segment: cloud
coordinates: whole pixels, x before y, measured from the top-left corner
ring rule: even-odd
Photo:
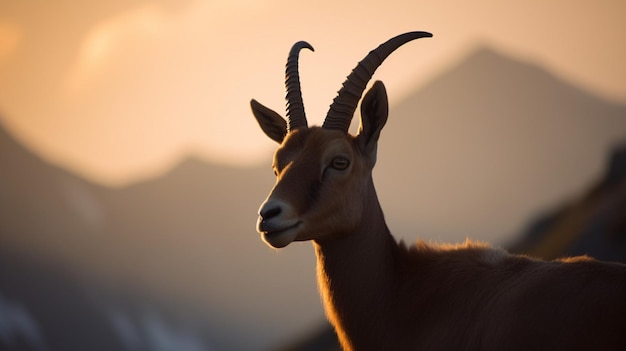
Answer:
[[[127,49],[131,51],[133,47],[144,46],[159,35],[167,31],[172,25],[172,20],[166,13],[157,6],[148,4],[113,17],[96,24],[86,34],[80,48],[73,68],[68,75],[65,86],[66,93],[73,94],[100,78],[102,73],[106,71],[107,65],[111,65],[114,60],[118,59],[123,55],[128,55]]]
[[[0,22],[0,62],[10,57],[16,50],[22,38],[22,32],[19,27],[11,23],[7,22]]]
[[[280,1],[236,0],[141,1],[129,3],[116,0],[112,3],[74,4],[72,14],[57,10],[56,16],[37,14],[24,5],[19,16],[8,17],[20,26],[0,26],[0,60],[12,56],[11,64],[1,65],[2,107],[39,153],[56,162],[98,179],[135,178],[147,169],[160,169],[189,150],[214,161],[241,164],[264,162],[271,149],[250,113],[248,102],[252,97],[284,114],[283,87],[284,63],[289,46],[297,40],[308,40],[317,51],[303,55],[301,69],[304,97],[310,124],[320,124],[341,81],[358,60],[374,46],[393,35],[409,30],[430,30],[436,35],[434,39],[406,46],[376,73],[388,86],[392,104],[437,75],[479,42],[491,43],[509,53],[561,67],[557,72],[574,72],[577,66],[582,73],[599,80],[607,76],[620,89],[620,51],[614,48],[617,34],[595,41],[592,48],[588,36],[559,45],[563,32],[571,32],[582,22],[573,14],[559,17],[559,30],[553,30],[552,15],[536,4],[500,8],[489,2],[469,6],[454,5],[457,11],[449,12],[450,4],[408,4],[402,1],[380,2],[331,2],[327,0],[303,4],[293,4]],[[20,21],[20,16],[30,19],[28,26]],[[608,57],[603,62],[588,55]],[[527,24],[530,20],[534,23],[530,34]],[[610,33],[623,33],[618,26]],[[607,25],[624,22],[610,20]]]
[[[222,3],[201,1],[192,3],[175,11],[152,4],[137,6],[96,22],[86,30],[72,65],[61,84],[58,107],[64,120],[56,125],[62,133],[69,134],[73,144],[82,145],[80,149],[70,150],[89,172],[90,177],[114,179],[116,173],[151,174],[162,171],[164,165],[179,159],[181,154],[194,153],[204,157],[232,164],[256,162],[266,143],[249,112],[248,103],[251,96],[245,90],[257,85],[261,91],[264,79],[252,81],[251,77],[256,77],[249,52],[259,52],[262,45],[245,40],[247,30],[242,29],[244,19],[254,17],[252,11],[241,11],[242,3],[235,7]],[[282,77],[280,71],[276,76],[279,98]],[[282,71],[283,52],[281,50],[277,66]]]

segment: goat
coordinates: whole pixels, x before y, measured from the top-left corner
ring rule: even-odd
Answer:
[[[349,124],[365,89],[375,70],[397,48],[414,39],[433,36],[426,32],[410,32],[392,38],[368,54],[349,75],[335,98],[321,127],[308,127],[301,94],[298,72],[298,56],[302,48],[313,49],[307,42],[298,42],[291,48],[286,68],[287,120],[255,100],[251,101],[252,112],[266,135],[281,145],[274,154],[273,168],[278,180],[260,209],[257,228],[266,244],[281,249],[294,241],[312,241],[316,253],[318,285],[327,316],[334,326],[344,350],[485,350],[626,349],[626,266],[615,263],[604,263],[585,257],[547,261],[511,254],[484,244],[468,242],[455,246],[447,245],[435,246],[419,241],[411,248],[396,242],[388,229],[377,197],[372,178],[379,136],[388,116],[388,100],[383,82],[376,81],[361,101],[361,123],[356,137],[348,133]]]

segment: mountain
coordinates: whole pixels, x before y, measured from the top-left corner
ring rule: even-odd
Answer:
[[[54,281],[88,290],[91,301],[109,306],[108,297],[120,291],[167,310],[187,311],[189,321],[199,319],[212,350],[262,350],[290,341],[323,323],[323,314],[315,284],[314,253],[309,244],[295,244],[282,251],[270,250],[255,233],[256,210],[274,184],[270,168],[235,168],[212,164],[194,157],[186,158],[162,176],[118,188],[103,187],[81,178],[32,154],[0,126],[0,248],[6,257],[19,257],[5,262],[4,275],[0,275],[0,306],[15,306],[24,290],[10,290],[21,271],[39,270],[43,276],[62,276]],[[626,137],[626,106],[603,100],[575,87],[532,64],[514,60],[491,50],[482,48],[391,108],[389,120],[380,139],[378,163],[374,175],[381,202],[393,233],[409,242],[418,237],[428,240],[459,241],[467,236],[500,244],[510,240],[534,215],[580,195],[585,188],[602,176],[605,157],[612,145]],[[32,285],[32,295],[44,294],[48,287]],[[33,301],[24,299],[24,310]]]
[[[179,304],[136,296],[127,293],[117,292],[97,284],[87,284],[73,277],[57,263],[44,259],[23,256],[0,248],[0,350],[62,350],[66,351],[97,350],[130,350],[143,351],[166,350],[192,351],[213,350],[213,342],[209,340],[210,330],[203,322],[205,318],[196,318]]]
[[[466,59],[392,107],[379,144],[379,159],[375,175],[383,206],[390,221],[410,242],[417,237],[443,241],[462,241],[466,236],[491,242],[504,244],[530,218],[542,209],[554,206],[577,195],[579,191],[602,175],[606,158],[612,148],[626,139],[626,106],[607,101],[575,87],[536,65],[507,58],[493,50],[482,48],[471,53]]]
[[[58,245],[63,246],[58,243],[59,235],[73,235],[77,233],[87,233],[93,230],[88,223],[88,218],[79,215],[88,208],[77,207],[72,201],[69,187],[97,189],[98,187],[56,166],[49,164],[31,153],[10,136],[4,128],[0,128],[0,162],[2,166],[0,189],[2,196],[0,203],[0,222],[2,226],[0,241],[3,245],[13,246],[17,249],[36,254],[43,253]]]
[[[216,350],[243,349],[247,350],[264,349],[321,320],[323,316],[316,290],[313,254],[307,245],[296,245],[290,250],[277,254],[263,244],[255,230],[256,210],[273,183],[271,169],[237,169],[212,165],[193,158],[186,159],[161,177],[120,188],[101,187],[47,163],[30,153],[2,129],[0,133],[0,163],[3,167],[0,177],[0,248],[18,255],[14,269],[29,267],[19,262],[35,259],[45,267],[49,261],[75,284],[100,285],[161,301],[173,301],[199,315],[208,327],[211,344]],[[6,282],[0,282],[0,297],[5,289]]]
[[[517,242],[508,249],[513,252],[518,252],[548,259],[554,259],[562,256],[587,255],[606,261],[626,262],[626,194],[626,143],[617,147],[612,153],[609,159],[604,176],[585,190],[580,196],[538,217],[527,226]]]

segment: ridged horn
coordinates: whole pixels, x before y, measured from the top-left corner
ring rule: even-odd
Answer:
[[[288,131],[300,128],[306,128],[307,124],[302,97],[299,75],[298,63],[299,53],[301,49],[306,48],[312,51],[314,51],[313,47],[308,43],[304,41],[299,41],[292,46],[288,58],[285,76],[286,94],[287,106],[286,104],[288,124],[287,129]]]
[[[402,34],[390,39],[373,50],[354,68],[343,84],[332,104],[323,123],[323,128],[340,130],[347,132],[359,101],[369,81],[376,70],[389,55],[402,45],[408,42],[419,38],[432,37],[431,33],[419,31]]]

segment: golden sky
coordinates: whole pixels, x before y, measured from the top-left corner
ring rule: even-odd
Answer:
[[[249,110],[248,102],[253,97],[282,113],[284,109],[284,65],[289,47],[297,40],[308,40],[317,51],[302,53],[300,64],[305,103],[311,124],[319,124],[345,76],[367,52],[394,35],[411,30],[431,31],[435,37],[411,43],[392,55],[375,76],[385,81],[392,105],[479,46],[488,45],[514,57],[538,63],[564,79],[607,99],[626,103],[626,2],[622,1],[501,1],[329,1],[301,2],[277,0],[91,1],[68,0],[51,2],[19,1],[0,3],[0,112],[3,125],[27,145],[49,160],[104,184],[121,184],[161,171],[190,152],[213,161],[242,165],[268,161],[274,144],[261,133]]]

